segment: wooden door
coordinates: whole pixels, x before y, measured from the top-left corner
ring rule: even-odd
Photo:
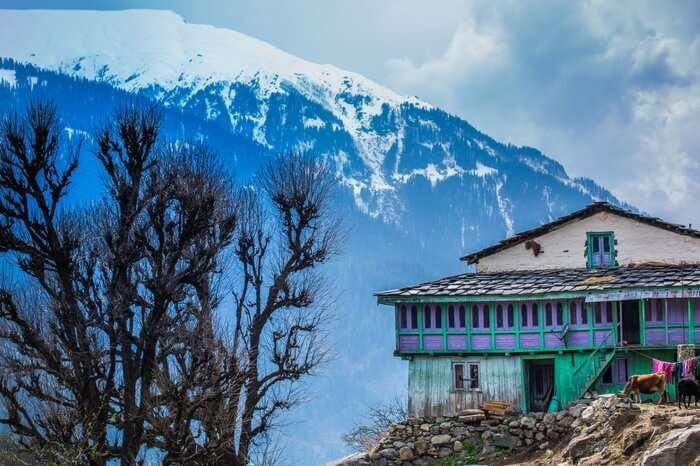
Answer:
[[[554,388],[554,366],[552,360],[538,360],[529,362],[528,379],[528,385],[529,406],[531,411],[546,411],[553,394]]]

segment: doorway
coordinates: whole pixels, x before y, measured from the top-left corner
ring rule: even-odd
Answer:
[[[621,301],[621,331],[619,336],[620,344],[623,345],[633,345],[641,343],[639,304],[638,300]]]
[[[527,364],[528,368],[527,372],[528,376],[528,401],[530,411],[546,411],[554,394],[554,359],[543,359],[541,360],[530,360]]]

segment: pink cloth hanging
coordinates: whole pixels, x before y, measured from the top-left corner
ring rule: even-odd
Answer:
[[[666,375],[666,381],[670,381],[673,373],[674,363],[652,359],[652,372],[656,373],[657,372],[664,372]]]
[[[683,366],[682,375],[683,377],[687,377],[694,376],[695,369],[696,363],[696,358],[691,358],[683,361]]]

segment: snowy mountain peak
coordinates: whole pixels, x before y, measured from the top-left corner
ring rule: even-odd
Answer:
[[[108,80],[129,91],[156,85],[168,91],[187,83],[202,87],[213,82],[252,80],[264,74],[270,85],[278,85],[284,81],[337,94],[351,89],[356,93],[362,92],[392,103],[399,103],[409,100],[357,74],[339,69],[335,66],[314,64],[284,52],[266,43],[233,30],[200,24],[190,24],[174,12],[161,10],[90,11],[86,10],[0,10],[0,21],[5,27],[0,30],[0,55],[88,79]]]
[[[502,144],[479,132],[463,120],[415,98],[404,97],[360,75],[331,65],[311,63],[239,32],[207,25],[189,24],[174,12],[151,10],[97,11],[73,10],[0,10],[0,56],[70,76],[106,83],[119,89],[140,94],[214,124],[224,131],[253,141],[267,152],[312,151],[335,162],[339,181],[347,187],[361,213],[408,228],[413,203],[432,202],[462,203],[460,210],[473,203],[490,203],[487,212],[510,232],[519,225],[517,198],[525,189],[545,207],[547,217],[561,214],[558,202],[566,196],[580,203],[596,198],[617,201],[606,191],[588,180],[570,179],[561,165],[536,150]],[[0,68],[0,84],[16,85],[15,70]]]

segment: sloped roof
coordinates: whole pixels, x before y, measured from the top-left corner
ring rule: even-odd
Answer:
[[[684,287],[700,287],[700,264],[676,265],[624,267],[600,269],[567,269],[466,273],[428,282],[377,293],[377,297],[462,296],[484,296],[489,295],[508,296],[553,293],[601,291],[624,288]]]
[[[515,234],[495,244],[462,257],[461,260],[466,261],[470,264],[476,263],[480,258],[485,257],[542,235],[574,220],[585,218],[600,212],[608,212],[679,234],[700,238],[700,231],[682,225],[670,223],[657,218],[636,213],[613,205],[607,202],[595,202],[579,210],[538,227]]]

